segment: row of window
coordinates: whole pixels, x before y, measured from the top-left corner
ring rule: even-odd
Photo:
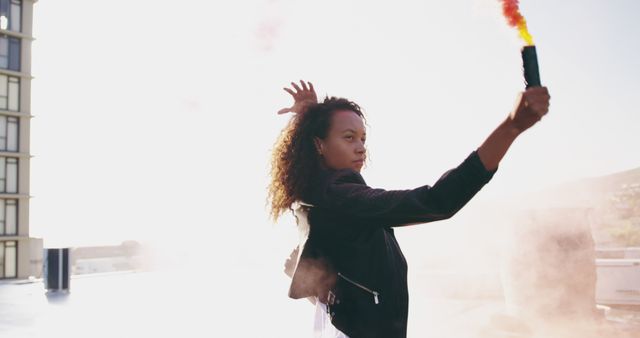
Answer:
[[[17,278],[17,241],[0,241],[0,279],[7,278]]]
[[[16,37],[11,36],[4,34],[0,34],[0,68],[19,72],[21,69],[21,39]],[[22,0],[0,0],[0,29],[20,32],[21,28]],[[6,78],[0,79],[0,94],[4,98],[4,102],[0,102],[0,109],[11,110],[18,110],[18,99],[14,100],[13,109],[8,107],[11,105],[7,99],[8,93],[6,76],[2,76]],[[19,84],[19,82],[14,83]]]
[[[5,69],[19,72],[21,69],[21,39],[5,34],[0,34],[0,69]],[[20,78],[18,77],[0,74],[0,110],[20,112]],[[22,0],[0,0],[0,29],[21,32],[22,14]],[[0,116],[0,151],[18,151],[18,119]]]
[[[0,74],[0,110],[20,112],[20,78],[15,76]],[[8,151],[19,152],[19,119],[15,117],[5,116],[0,116],[0,151]],[[5,36],[0,34],[0,68],[2,68],[19,71],[20,43],[19,39]],[[0,6],[0,22],[2,17],[2,6]],[[4,0],[0,0],[0,5],[4,4]]]
[[[0,74],[0,110],[19,111],[19,101],[20,79],[17,77]],[[0,116],[0,151],[11,152],[19,152],[19,118],[12,116]]]
[[[16,71],[21,71],[21,39],[0,34],[0,68]],[[0,110],[19,111],[20,107],[19,100],[20,78],[0,74]],[[0,0],[0,29],[21,32],[22,14],[22,0]],[[18,151],[19,125],[18,117],[0,116],[0,151]],[[17,278],[17,241],[0,241],[0,279],[9,278]],[[17,235],[18,201],[14,199],[0,199],[0,236],[7,235]],[[18,158],[10,158],[0,157],[0,192],[17,192]]]

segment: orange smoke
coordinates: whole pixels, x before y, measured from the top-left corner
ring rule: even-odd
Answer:
[[[533,45],[533,39],[528,31],[526,21],[519,11],[519,7],[518,0],[499,0],[502,2],[503,12],[510,26],[516,27],[518,29],[520,36],[529,46]]]

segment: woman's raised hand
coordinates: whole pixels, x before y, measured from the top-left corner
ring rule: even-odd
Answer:
[[[515,109],[510,113],[511,122],[518,132],[522,132],[528,129],[539,121],[549,111],[550,96],[546,87],[532,87],[521,93],[518,98]]]
[[[477,150],[477,152],[485,168],[490,171],[495,170],[515,139],[523,132],[538,122],[542,117],[548,113],[549,109],[550,96],[546,87],[532,87],[521,93],[517,99],[516,106],[505,120],[497,127]]]
[[[284,90],[293,96],[294,100],[293,106],[286,108],[280,109],[277,114],[284,114],[289,112],[300,113],[304,112],[308,107],[318,102],[316,93],[315,93],[313,85],[309,82],[305,83],[304,81],[300,80],[301,87],[292,81],[291,84],[295,91],[291,89],[285,87]]]

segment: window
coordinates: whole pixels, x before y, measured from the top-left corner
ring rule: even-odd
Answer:
[[[19,119],[16,117],[4,116],[0,116],[0,151],[19,152]]]
[[[14,37],[10,37],[6,35],[0,35],[0,68],[16,71],[20,71],[20,54],[21,56],[20,46],[21,42],[20,39]]]
[[[20,92],[20,79],[17,77],[0,74],[0,110],[19,111],[20,107],[19,100]]]
[[[18,158],[8,157],[0,157],[0,193],[18,193]]]
[[[21,32],[21,18],[22,0],[0,0],[0,29]]]
[[[0,199],[0,236],[6,236],[17,235],[18,231],[17,221],[18,217],[18,201],[15,199]]]
[[[17,241],[0,241],[0,279],[5,278],[17,278]]]

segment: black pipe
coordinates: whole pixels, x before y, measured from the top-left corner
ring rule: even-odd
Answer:
[[[522,50],[522,55],[524,76],[526,88],[537,86],[541,86],[537,56],[536,50],[535,46],[524,46]]]

